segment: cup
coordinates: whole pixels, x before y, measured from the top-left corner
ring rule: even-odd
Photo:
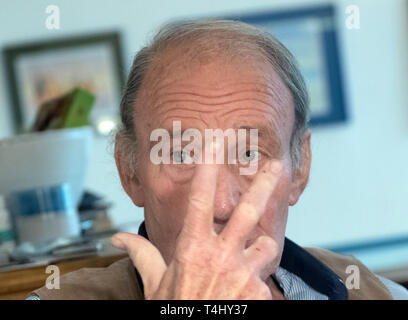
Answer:
[[[39,187],[33,189],[16,191],[11,193],[6,196],[6,204],[11,215],[16,241],[18,245],[26,243],[39,244],[50,243],[62,238],[74,238],[80,236],[80,225],[78,213],[72,197],[71,189],[69,184],[65,183],[60,185]]]

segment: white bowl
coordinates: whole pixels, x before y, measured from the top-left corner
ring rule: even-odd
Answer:
[[[13,137],[0,140],[0,195],[5,195],[11,192],[45,186],[57,185],[63,183],[70,183],[72,195],[76,205],[79,203],[83,191],[90,153],[90,149],[93,132],[90,127],[79,127],[81,128],[51,130],[43,132],[24,134]]]

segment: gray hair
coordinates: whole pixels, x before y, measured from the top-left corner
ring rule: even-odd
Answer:
[[[121,100],[120,111],[122,123],[117,136],[121,145],[122,155],[133,173],[138,162],[138,155],[134,116],[136,99],[149,68],[158,56],[169,48],[174,48],[185,43],[192,51],[197,44],[196,52],[203,52],[203,48],[225,54],[225,48],[230,48],[229,53],[245,50],[249,57],[256,55],[262,57],[266,62],[271,64],[291,93],[294,103],[295,121],[290,143],[290,151],[293,168],[299,168],[302,162],[302,154],[303,136],[308,127],[309,99],[306,86],[293,55],[274,37],[266,31],[243,22],[224,20],[207,20],[205,21],[187,21],[167,24],[160,29],[153,39],[151,43],[144,47],[136,54]],[[219,48],[220,43],[224,48]]]

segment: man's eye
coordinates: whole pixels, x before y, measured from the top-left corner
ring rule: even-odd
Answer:
[[[248,150],[244,153],[243,158],[244,162],[251,162],[258,161],[260,158],[260,153],[258,151],[254,150]]]
[[[187,154],[185,152],[181,151],[175,151],[173,155],[174,162],[177,163],[185,163],[187,158]]]

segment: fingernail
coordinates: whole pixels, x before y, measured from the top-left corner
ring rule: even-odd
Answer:
[[[282,166],[280,162],[278,161],[271,161],[270,164],[269,169],[271,173],[275,174],[279,174],[281,172]]]

